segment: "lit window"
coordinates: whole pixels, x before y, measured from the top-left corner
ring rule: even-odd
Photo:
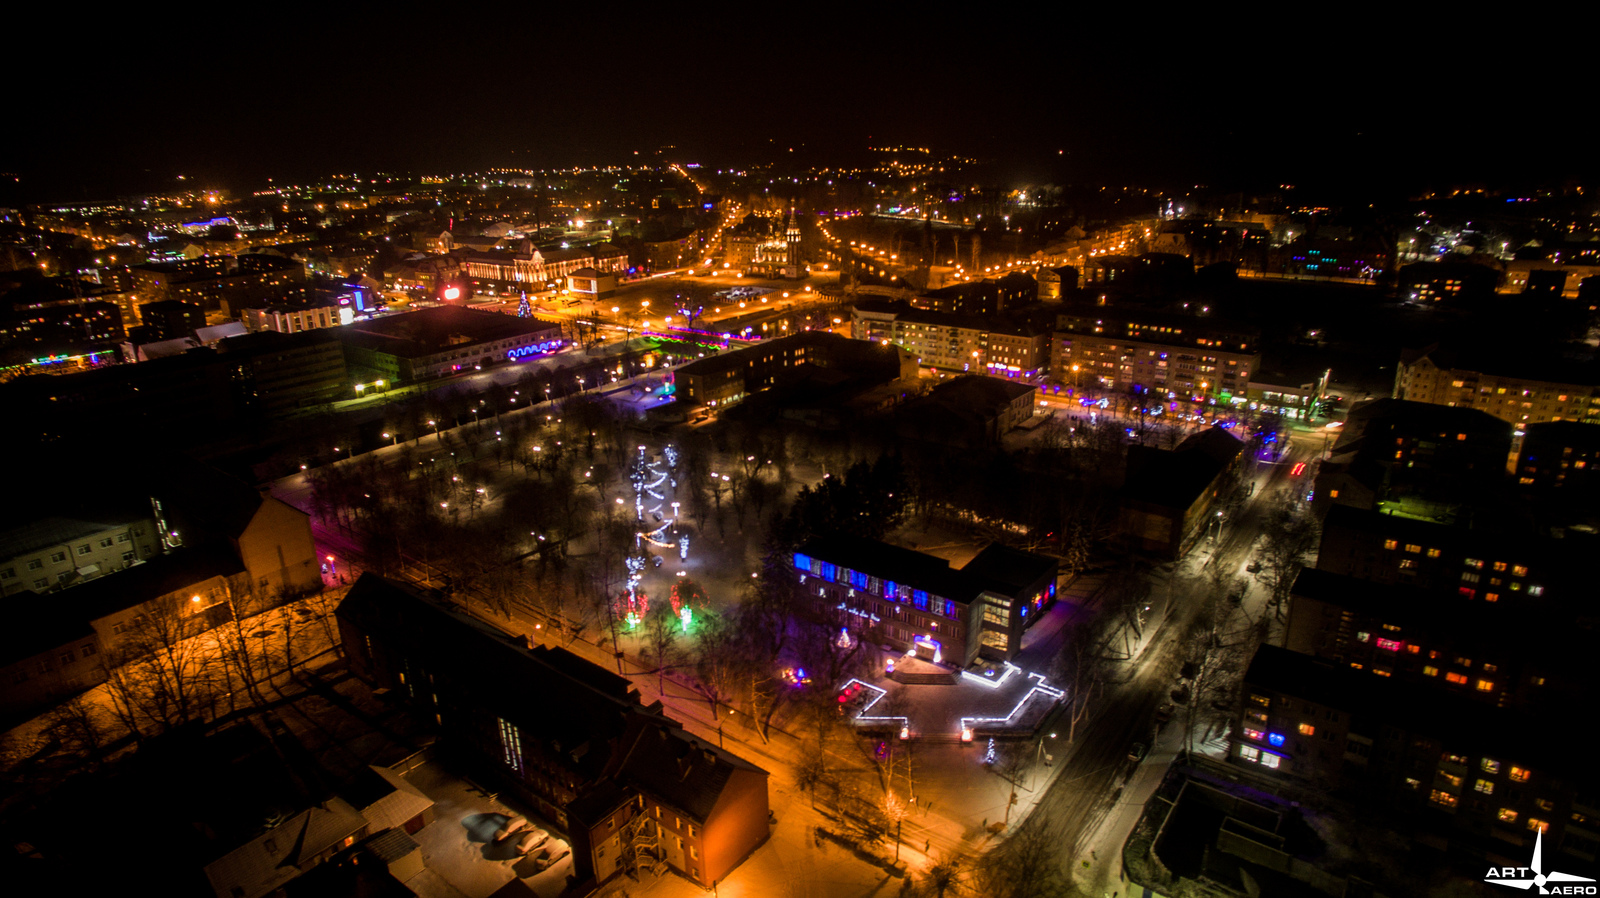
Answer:
[[[1398,540],[1389,539],[1384,541],[1383,547],[1387,550],[1395,550],[1398,546]]]
[[[1484,601],[1493,603],[1498,601],[1499,593],[1489,592],[1484,595]]]
[[[1499,820],[1503,822],[1514,823],[1518,818],[1518,812],[1510,808],[1500,808],[1497,815]]]
[[[1475,781],[1474,786],[1475,791],[1486,795],[1493,794],[1495,785],[1492,781],[1480,778]]]
[[[1500,561],[1493,562],[1493,570],[1499,572],[1503,572],[1507,570],[1508,566],[1506,562]]]
[[[1264,752],[1261,757],[1260,762],[1262,766],[1272,769],[1278,768],[1281,761],[1280,757],[1269,752]]]
[[[1509,773],[1509,777],[1513,782],[1522,783],[1527,782],[1530,777],[1530,770],[1513,765],[1510,769]]]
[[[1301,723],[1298,728],[1299,733],[1303,735],[1310,736],[1315,734],[1315,726],[1307,723]]]
[[[1486,758],[1480,760],[1480,768],[1485,772],[1493,774],[1499,774],[1501,764],[1497,760]]]
[[[1527,593],[1531,596],[1542,596],[1544,592],[1544,587],[1541,585],[1532,585],[1528,587]]]
[[[1405,549],[1406,553],[1416,554],[1422,552],[1422,547],[1418,544],[1406,544]]]
[[[1371,637],[1370,633],[1366,631],[1358,631],[1356,635],[1357,640],[1364,643],[1369,642]]]
[[[1484,563],[1482,560],[1476,559],[1468,558],[1464,560],[1464,565],[1470,567],[1477,569],[1481,569]]]
[[[1246,738],[1255,741],[1263,741],[1265,734],[1263,731],[1252,728],[1244,728],[1244,734]]]
[[[1447,754],[1443,756],[1443,762],[1460,765],[1466,765],[1467,759],[1465,756],[1453,754]]]
[[[1548,822],[1537,818],[1528,818],[1526,822],[1527,828],[1531,831],[1536,831],[1541,833],[1548,830]]]
[[[1430,793],[1430,800],[1445,807],[1455,807],[1457,803],[1457,797],[1447,792],[1435,789]]]
[[[1446,680],[1454,684],[1463,685],[1468,682],[1468,678],[1466,675],[1454,672],[1450,672],[1446,674]]]
[[[1240,757],[1253,762],[1258,762],[1261,754],[1260,750],[1251,746],[1240,746],[1239,751]]]
[[[1477,691],[1484,692],[1488,692],[1493,691],[1494,687],[1493,681],[1480,678],[1476,684]]]
[[[1266,707],[1270,705],[1270,699],[1264,696],[1252,694],[1250,697],[1252,702],[1263,707]]]
[[[1426,552],[1427,557],[1432,558],[1437,558],[1441,556],[1441,550],[1437,548],[1430,548]]]
[[[1463,782],[1463,778],[1457,775],[1446,773],[1441,773],[1440,777],[1448,783],[1452,788],[1459,788]]]
[[[1376,641],[1376,646],[1380,649],[1393,652],[1399,652],[1403,643],[1397,640],[1389,639],[1380,637]]]
[[[1405,780],[1406,787],[1414,790],[1420,788],[1420,780],[1412,777],[1406,777]]]
[[[1467,599],[1473,599],[1476,594],[1476,590],[1470,587],[1463,586],[1458,588],[1458,594]]]
[[[1438,676],[1439,669],[1435,666],[1429,665],[1425,665],[1421,671],[1427,676]]]
[[[1539,798],[1535,802],[1539,809],[1546,811],[1552,811],[1554,806],[1553,802],[1547,799]]]

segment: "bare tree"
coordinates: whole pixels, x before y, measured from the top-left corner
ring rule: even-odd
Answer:
[[[1276,495],[1264,513],[1263,535],[1257,551],[1257,558],[1262,568],[1258,576],[1269,589],[1269,604],[1279,622],[1284,619],[1286,603],[1299,572],[1317,545],[1319,526],[1307,503],[1302,501],[1298,489],[1288,489]]]
[[[1061,836],[1059,823],[1046,823],[1037,817],[1030,824],[1021,828],[974,864],[972,879],[975,893],[994,898],[1054,898],[1068,893],[1069,881],[1060,863]]]
[[[658,603],[646,616],[642,633],[647,657],[657,666],[658,680],[658,691],[664,694],[664,678],[667,668],[674,664],[680,653],[677,643],[681,625],[680,620],[671,611],[670,606],[664,603]]]
[[[167,596],[144,605],[119,643],[101,655],[114,711],[136,739],[151,731],[159,733],[205,717],[217,697],[214,666],[217,658],[209,640],[198,636],[206,627],[206,609],[194,610],[189,602],[177,596]]]

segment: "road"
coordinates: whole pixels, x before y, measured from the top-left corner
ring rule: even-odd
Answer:
[[[1185,559],[1173,565],[1170,587],[1174,593],[1165,618],[1147,632],[1102,698],[1094,721],[1080,729],[1081,736],[1065,761],[1055,768],[1050,786],[1028,816],[1023,827],[1055,826],[1063,867],[1084,861],[1080,850],[1137,766],[1128,756],[1135,742],[1150,746],[1156,731],[1155,712],[1166,701],[1187,648],[1182,639],[1200,607],[1195,599],[1202,582],[1198,571],[1210,564],[1223,564],[1242,574],[1263,529],[1263,515],[1270,497],[1284,489],[1302,487],[1310,474],[1294,475],[1294,463],[1314,457],[1320,436],[1313,441],[1295,440],[1277,462],[1257,462],[1247,481],[1256,487],[1236,520],[1223,528],[1219,538],[1203,537]],[[1262,613],[1247,606],[1244,611]]]

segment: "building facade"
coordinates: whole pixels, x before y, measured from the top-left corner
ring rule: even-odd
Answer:
[[[812,596],[820,611],[833,615],[843,629],[939,663],[962,669],[980,657],[998,661],[1010,660],[1020,650],[1022,633],[1056,597],[1056,563],[1052,559],[992,544],[961,569],[953,569],[943,559],[872,540],[828,536],[806,542],[791,559],[802,592]]]
[[[1260,366],[1257,329],[1210,319],[1155,313],[1142,313],[1098,307],[1059,314],[1051,354],[1054,380],[1079,392],[1117,392],[1163,399],[1234,405],[1246,403],[1252,375]]]
[[[1436,348],[1403,354],[1396,371],[1394,398],[1481,410],[1520,427],[1542,422],[1574,421],[1600,425],[1600,381],[1593,363],[1564,363],[1559,360],[1468,359],[1458,354]]]

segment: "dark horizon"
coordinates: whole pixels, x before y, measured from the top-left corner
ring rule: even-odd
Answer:
[[[1392,25],[1385,34],[1353,41],[1316,15],[1267,31],[1251,24],[1187,25],[1130,38],[1126,30],[1060,18],[1025,26],[963,22],[960,28],[827,18],[806,28],[761,20],[699,24],[634,13],[618,24],[567,20],[541,11],[536,40],[509,21],[473,19],[434,26],[418,17],[316,23],[284,30],[285,12],[271,27],[215,29],[211,20],[99,22],[74,35],[74,57],[91,60],[60,70],[60,45],[28,45],[19,50],[24,69],[50,73],[33,118],[12,118],[26,130],[0,150],[0,170],[15,176],[0,198],[20,202],[85,200],[194,185],[242,190],[343,172],[448,173],[500,167],[554,168],[657,161],[658,147],[675,145],[672,160],[741,167],[793,160],[803,165],[851,164],[876,145],[926,146],[937,154],[979,157],[1005,182],[1265,190],[1280,184],[1382,196],[1459,183],[1551,184],[1594,177],[1597,163],[1556,119],[1534,114],[1577,63],[1489,44],[1490,31],[1468,36]],[[130,90],[108,86],[108,71],[135,78]]]

